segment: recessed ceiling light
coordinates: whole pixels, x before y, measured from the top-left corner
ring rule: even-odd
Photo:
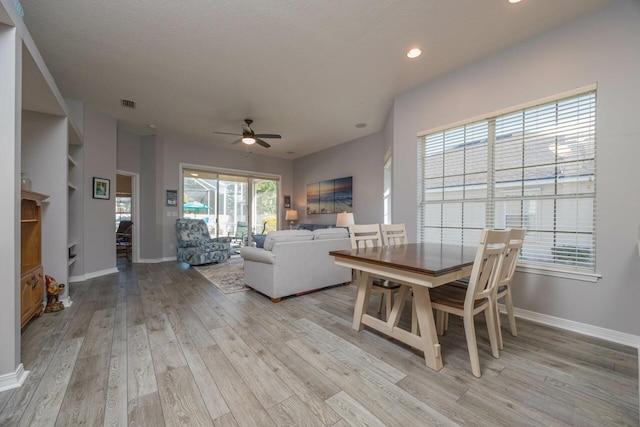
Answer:
[[[156,125],[154,124],[148,124],[148,127],[152,129],[156,129]]]
[[[291,151],[287,151],[286,154],[295,154],[295,152]]]
[[[367,126],[366,123],[358,123],[354,126],[357,128],[363,128]]]
[[[522,0],[508,0],[510,4],[511,3],[512,4],[518,3]]]
[[[422,52],[421,49],[417,48],[412,48],[407,52],[406,56],[412,59],[420,56]]]

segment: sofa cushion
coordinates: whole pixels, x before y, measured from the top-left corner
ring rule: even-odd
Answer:
[[[275,243],[282,242],[307,241],[313,240],[313,233],[308,230],[281,230],[279,231],[275,231],[268,233],[264,243],[264,249],[268,251],[272,250]]]
[[[314,237],[315,240],[336,239],[345,238],[349,237],[347,230],[343,228],[327,228],[323,229],[317,229],[313,231]]]

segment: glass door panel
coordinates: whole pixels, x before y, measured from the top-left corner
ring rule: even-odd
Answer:
[[[208,173],[200,171],[185,170],[183,177],[183,218],[203,219],[207,225],[210,233],[213,238],[219,236],[220,231],[217,225],[217,203],[218,185],[217,174]]]
[[[278,208],[277,204],[278,198],[278,181],[265,179],[252,179],[252,222],[251,226],[252,234],[265,234],[270,231],[274,231],[278,229]]]
[[[223,175],[219,175],[218,180],[219,191],[218,206],[218,223],[221,234],[232,237],[232,244],[237,245],[244,245],[248,240],[249,217],[248,206],[248,178],[235,176]],[[222,234],[222,230],[226,230],[226,234]]]

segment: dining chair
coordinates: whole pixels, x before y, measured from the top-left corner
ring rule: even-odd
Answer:
[[[499,351],[495,315],[495,296],[497,285],[499,281],[507,243],[509,238],[509,231],[489,230],[485,229],[482,233],[474,261],[468,285],[466,288],[448,285],[444,285],[430,290],[430,295],[432,306],[436,311],[436,327],[439,335],[443,334],[445,318],[449,313],[463,317],[464,328],[473,375],[477,377],[481,376],[474,321],[476,315],[484,311],[493,358],[499,358]]]
[[[407,244],[408,242],[406,230],[406,227],[404,223],[398,224],[380,224],[383,243],[384,246],[392,246],[396,245]]]
[[[509,230],[509,240],[505,249],[505,255],[499,281],[498,281],[495,301],[496,305],[495,309],[496,317],[496,325],[498,337],[499,348],[503,350],[503,343],[500,318],[497,303],[500,299],[504,298],[508,318],[510,326],[510,331],[512,336],[517,336],[517,331],[511,292],[511,286],[520,253],[522,249],[526,231],[524,228],[514,228]]]
[[[407,244],[408,240],[406,231],[406,227],[404,223],[397,224],[380,224],[383,243],[384,246],[390,246]],[[412,321],[411,328],[412,332],[416,333],[418,329],[417,318],[413,300],[412,301]],[[379,311],[381,311],[382,301],[381,297]],[[398,288],[395,288],[394,294],[398,292]],[[387,298],[387,302],[391,300],[391,298]]]
[[[382,246],[383,242],[379,224],[352,224],[348,226],[352,247],[354,249]],[[374,278],[372,288],[381,293],[378,309],[378,313],[382,312],[383,299],[385,303],[385,315],[388,319],[393,303],[393,294],[399,291],[400,285],[378,278]],[[359,271],[355,273],[359,276]]]

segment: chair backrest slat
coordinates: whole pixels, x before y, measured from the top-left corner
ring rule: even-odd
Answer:
[[[498,286],[509,284],[513,279],[519,256],[523,245],[526,229],[522,228],[509,229],[509,240],[506,247],[502,270],[498,284]]]
[[[401,223],[402,224],[381,224],[381,230],[383,242],[383,246],[390,246],[406,244],[408,243],[405,224]]]
[[[357,249],[369,247],[376,247],[382,245],[382,241],[379,224],[353,224],[348,226],[352,247],[353,249]]]
[[[465,299],[465,306],[473,307],[475,301],[487,298],[495,291],[499,280],[506,247],[509,237],[509,230],[489,230],[485,229],[482,233],[481,239],[476,254]]]

